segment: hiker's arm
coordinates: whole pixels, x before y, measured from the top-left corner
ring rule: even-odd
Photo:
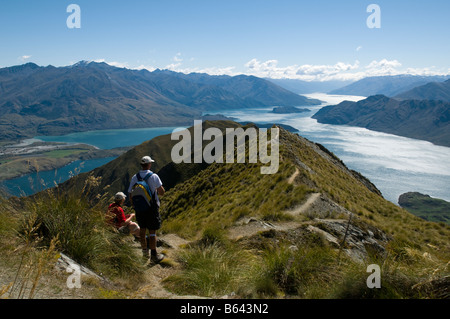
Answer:
[[[157,188],[157,191],[159,196],[163,196],[165,194],[165,190],[163,186],[159,186],[161,187]]]
[[[135,215],[136,214],[131,214],[131,216],[130,214],[126,220],[125,220],[124,224],[127,224],[125,225],[129,224]]]

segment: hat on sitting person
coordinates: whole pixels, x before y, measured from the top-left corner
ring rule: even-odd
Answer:
[[[119,192],[115,194],[115,200],[121,200],[126,198],[127,197],[123,192]]]
[[[150,156],[144,156],[141,160],[140,164],[141,163],[142,164],[146,164],[150,163],[155,162]]]

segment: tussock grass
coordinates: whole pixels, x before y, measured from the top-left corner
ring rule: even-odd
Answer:
[[[83,193],[79,194],[60,194],[53,192],[44,192],[27,203],[28,209],[36,217],[39,228],[35,231],[47,243],[53,238],[58,237],[58,249],[80,263],[98,272],[111,276],[125,276],[142,274],[143,270],[136,253],[130,244],[129,238],[119,235],[113,228],[106,223],[105,214],[108,206],[106,201],[100,199],[96,205],[92,206]]]
[[[253,256],[247,252],[225,247],[216,243],[211,245],[199,245],[185,250],[178,255],[178,261],[183,266],[183,271],[167,278],[164,282],[167,288],[176,293],[183,295],[191,294],[210,297],[218,297],[236,292],[247,279],[250,268],[251,260]]]
[[[336,271],[335,266],[336,261],[334,252],[327,247],[303,247],[294,250],[287,247],[280,247],[282,248],[268,250],[264,252],[262,262],[255,273],[254,278],[254,289],[257,297],[272,297],[288,295],[293,296],[306,297],[312,288],[327,286],[334,276]]]
[[[46,274],[46,270],[52,269],[60,252],[66,254],[77,262],[110,279],[140,281],[144,275],[145,267],[141,262],[139,250],[134,249],[131,244],[132,238],[121,235],[112,227],[106,223],[106,212],[109,202],[107,198],[98,197],[94,199],[87,195],[91,189],[91,184],[96,182],[95,177],[87,181],[84,188],[77,192],[59,193],[57,189],[42,192],[32,197],[23,199],[18,213],[11,205],[2,205],[0,212],[0,250],[5,256],[1,262],[4,266],[17,272],[15,282],[7,291],[13,291],[15,297],[33,297],[40,277]],[[17,288],[18,284],[25,288]]]

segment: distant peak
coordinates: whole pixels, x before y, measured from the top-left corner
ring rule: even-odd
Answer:
[[[30,62],[27,63],[22,65],[18,65],[10,67],[3,68],[0,70],[10,73],[14,73],[21,72],[27,70],[34,70],[40,68],[37,64]]]
[[[82,60],[72,65],[72,67],[80,67],[89,65],[92,61]]]
[[[35,69],[35,68],[39,68],[40,67],[36,64],[32,62],[29,62],[25,64],[24,63],[23,67],[27,67]]]

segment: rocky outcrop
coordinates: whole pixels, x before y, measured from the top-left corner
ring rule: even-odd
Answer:
[[[385,254],[385,246],[389,240],[389,237],[383,232],[377,228],[357,220],[352,223],[352,219],[346,220],[337,220],[329,219],[317,220],[316,227],[321,231],[312,230],[318,233],[324,235],[325,239],[333,245],[336,246],[336,241],[338,244],[336,248],[342,249],[349,256],[353,259],[359,261],[363,261],[367,259],[370,254],[383,255]]]

